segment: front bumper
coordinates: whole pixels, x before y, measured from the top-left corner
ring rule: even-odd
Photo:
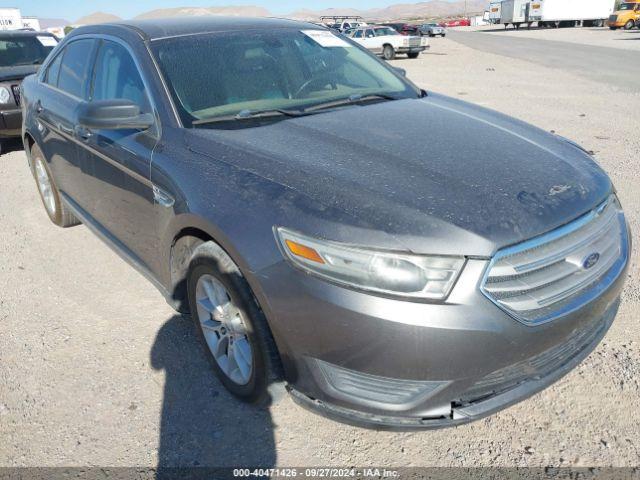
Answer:
[[[22,115],[21,109],[16,109],[0,110],[0,138],[7,138],[20,137],[21,133]]]
[[[400,54],[413,53],[419,53],[429,49],[429,46],[419,46],[417,47],[399,47],[396,51],[396,53]]]
[[[438,428],[469,422],[490,414],[524,399],[545,388],[571,370],[593,350],[609,328],[617,311],[631,249],[630,236],[624,267],[599,295],[579,309],[544,324],[529,326],[519,322],[499,308],[482,294],[479,285],[488,262],[480,259],[469,259],[446,303],[420,303],[380,297],[340,287],[306,274],[283,261],[259,273],[257,278],[263,290],[267,314],[282,357],[287,381],[294,400],[327,416],[351,424],[386,429]]]

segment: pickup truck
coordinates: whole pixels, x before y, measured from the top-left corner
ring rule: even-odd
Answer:
[[[408,36],[402,35],[392,28],[385,26],[366,26],[354,29],[348,32],[348,36],[354,41],[372,52],[382,56],[387,60],[393,60],[397,54],[406,54],[409,58],[414,59],[418,57],[420,53],[429,48],[429,42],[427,37],[413,36]]]
[[[20,84],[25,77],[34,73],[44,61],[49,53],[58,43],[57,37],[45,32],[19,31],[0,31],[0,153],[2,152],[4,144],[10,138],[20,138],[22,122]]]

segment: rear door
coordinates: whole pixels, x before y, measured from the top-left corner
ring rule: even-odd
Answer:
[[[93,39],[80,39],[69,42],[56,56],[48,66],[42,78],[42,85],[33,101],[40,135],[40,146],[50,166],[54,180],[60,192],[82,206],[87,204],[87,192],[83,184],[87,165],[80,156],[74,133],[76,108],[87,96],[92,59],[96,43]]]
[[[95,129],[89,130],[79,127],[77,133],[84,157],[90,166],[91,174],[87,184],[93,194],[87,211],[98,225],[121,249],[124,245],[126,254],[135,256],[134,260],[141,261],[144,267],[148,267],[150,258],[157,254],[158,241],[154,210],[154,192],[150,179],[151,156],[159,138],[160,126],[157,120],[155,125],[147,130],[129,129],[111,130]],[[101,39],[98,47],[89,96],[89,101],[124,99],[132,101],[140,107],[141,113],[155,113],[139,68],[132,53],[125,43],[117,39]]]

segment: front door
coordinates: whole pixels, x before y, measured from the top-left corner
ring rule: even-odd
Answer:
[[[150,179],[151,156],[160,136],[158,123],[147,130],[129,129],[110,130],[77,128],[76,134],[84,156],[88,161],[91,169],[87,182],[93,196],[88,209],[89,215],[117,246],[121,248],[144,268],[149,269],[149,261],[157,254],[158,238],[154,212],[154,194]],[[132,101],[139,105],[141,113],[153,113],[152,105],[146,91],[142,77],[132,55],[125,45],[115,40],[100,40],[89,95],[89,101],[124,99]]]

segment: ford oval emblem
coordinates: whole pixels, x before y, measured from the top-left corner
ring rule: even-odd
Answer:
[[[583,259],[582,266],[585,270],[587,270],[591,268],[597,264],[600,258],[600,254],[596,252],[595,252],[588,255]]]

